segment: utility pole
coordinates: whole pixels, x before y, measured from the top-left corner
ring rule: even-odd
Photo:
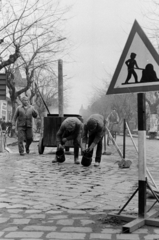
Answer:
[[[63,117],[63,62],[60,58],[58,61],[58,105],[59,113],[59,117]]]

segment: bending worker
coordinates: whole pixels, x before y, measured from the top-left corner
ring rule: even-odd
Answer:
[[[36,118],[38,114],[34,107],[29,104],[29,100],[26,96],[22,98],[22,105],[17,107],[15,114],[13,118],[12,124],[12,128],[15,129],[15,124],[17,120],[18,141],[18,146],[20,155],[24,156],[24,148],[23,143],[25,140],[26,144],[25,147],[27,155],[31,151],[29,150],[30,144],[31,144],[33,140],[32,121],[32,117],[35,118]]]
[[[99,166],[101,161],[102,149],[102,143],[103,137],[105,133],[105,120],[103,116],[99,114],[94,114],[90,116],[84,125],[84,129],[83,140],[82,139],[83,145],[83,151],[89,152],[91,158],[93,155],[93,150],[96,145],[97,145],[96,153],[95,162],[94,166]],[[88,141],[88,149],[86,149],[86,145]]]
[[[70,140],[73,140],[74,150],[74,162],[75,164],[79,164],[80,162],[78,158],[79,156],[79,148],[80,146],[82,150],[81,138],[82,136],[83,127],[83,123],[76,117],[68,117],[62,122],[61,126],[56,135],[57,149],[62,148],[64,148],[65,143]],[[55,161],[53,160],[52,162],[55,162],[56,160]]]

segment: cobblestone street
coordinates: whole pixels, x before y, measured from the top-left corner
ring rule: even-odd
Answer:
[[[55,149],[46,147],[43,155],[39,155],[37,146],[38,142],[34,142],[31,146],[31,151],[29,155],[19,156],[17,146],[8,146],[12,152],[0,153],[0,240],[32,239],[59,239],[57,240],[66,239],[130,239],[159,239],[159,228],[145,226],[130,234],[121,234],[121,224],[111,225],[103,221],[109,212],[114,211],[118,212],[132,194],[136,188],[138,179],[138,161],[136,151],[130,139],[126,139],[126,159],[132,160],[131,168],[127,169],[119,169],[117,162],[120,158],[116,150],[112,144],[107,148],[113,153],[109,156],[103,154],[100,168],[93,166],[94,160],[90,167],[85,167],[73,164],[73,154],[66,155],[66,161],[62,164],[51,163],[55,156]],[[147,166],[153,177],[159,187],[158,169],[159,165],[158,140],[147,140]],[[127,206],[124,211],[124,214],[138,214],[138,196],[136,195]],[[122,152],[122,136],[117,136],[117,142]],[[147,201],[147,205],[151,205],[156,200],[152,199]],[[158,203],[154,206],[158,210]],[[137,143],[137,138],[133,140]]]

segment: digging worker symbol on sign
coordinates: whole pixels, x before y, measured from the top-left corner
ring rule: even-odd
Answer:
[[[135,59],[136,57],[136,53],[131,53],[130,58],[131,59],[129,59],[124,63],[127,65],[128,69],[128,74],[126,79],[125,84],[127,84],[131,78],[132,74],[133,75],[135,79],[135,83],[138,83],[138,77],[134,69],[135,69],[136,66],[136,69],[139,69],[138,65]]]

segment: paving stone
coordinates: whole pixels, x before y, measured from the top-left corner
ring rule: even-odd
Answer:
[[[55,223],[58,225],[69,225],[67,226],[72,225],[73,225],[74,221],[73,219],[68,219],[64,220],[59,220]]]
[[[0,232],[0,238],[4,233],[5,232]]]
[[[48,234],[47,233],[46,238],[58,239],[62,240],[63,239],[69,240],[67,239],[72,240],[72,239],[74,240],[78,239],[77,240],[85,239],[86,234],[82,233],[65,233],[67,232],[63,233],[57,232],[53,232]]]
[[[141,234],[148,234],[148,229],[145,229],[141,228],[137,230],[132,233]],[[158,232],[155,232],[155,229],[154,232],[156,233]]]
[[[59,214],[63,212],[61,211],[57,211],[52,210],[45,212],[48,214]]]
[[[148,234],[144,237],[145,239],[146,240],[158,240],[159,239],[159,235],[158,234],[154,235],[156,234]]]
[[[24,216],[17,214],[10,214],[10,218],[22,218]]]
[[[29,207],[27,205],[19,204],[15,204],[11,206],[9,205],[5,207],[9,209],[15,209],[17,208],[24,209],[22,208],[26,209]]]
[[[44,231],[42,232],[47,231],[54,231],[58,228],[54,226],[44,226],[38,225],[40,226],[31,225],[33,226],[27,226],[22,229],[25,231]]]
[[[44,205],[45,204],[41,205],[34,205],[33,208],[36,209],[43,210],[51,205],[46,204]]]
[[[8,218],[0,218],[0,223],[3,223],[8,221],[10,219]]]
[[[85,214],[87,212],[80,210],[82,211],[78,210],[68,210],[67,212],[70,214]]]
[[[66,202],[64,203],[59,203],[58,205],[62,207],[69,208],[73,208],[77,206],[77,203],[75,202]]]
[[[30,219],[13,219],[13,224],[20,224],[18,225],[24,224],[28,224],[30,221]]]
[[[21,240],[43,240],[42,238],[38,239],[40,238],[28,238],[30,239],[26,238],[22,238]],[[0,238],[0,240],[1,240],[1,239]]]
[[[97,240],[104,239],[106,240],[111,239],[111,234],[107,234],[95,233],[91,233],[90,235],[90,239],[95,239],[95,240],[99,239]]]
[[[7,211],[10,213],[18,213],[23,211],[20,209],[8,209]]]
[[[19,229],[16,227],[7,227],[9,228],[4,228],[3,230],[4,232],[9,231],[7,232],[17,231]]]
[[[0,189],[0,193],[3,193],[7,191],[4,189]]]
[[[26,218],[35,219],[44,219],[46,215],[44,214],[33,214],[35,215],[30,215]]]
[[[22,238],[21,240],[43,240],[42,238],[38,239],[40,238],[28,238],[30,239],[26,238]]]
[[[12,232],[8,233],[6,236],[5,234],[5,238],[33,238],[33,239],[37,238],[42,237],[43,233],[44,232]]]
[[[84,233],[88,232],[86,233],[91,232],[92,232],[92,229],[89,227],[64,227],[60,230],[63,232],[86,232]]]
[[[90,224],[95,223],[95,221],[89,220],[80,220],[81,224],[84,226]]]
[[[108,233],[112,234],[117,233],[121,233],[121,229],[115,229],[109,228],[111,229],[108,228],[106,229],[104,229],[100,232],[103,233]]]
[[[61,219],[65,219],[69,216],[65,215],[54,215],[56,216],[51,216],[50,219],[55,219],[56,220]]]
[[[41,210],[26,210],[25,213],[41,213]]]
[[[0,210],[2,208],[6,208],[10,206],[9,204],[5,203],[0,203]]]
[[[117,240],[139,240],[140,239],[138,234],[117,234],[116,237]]]

